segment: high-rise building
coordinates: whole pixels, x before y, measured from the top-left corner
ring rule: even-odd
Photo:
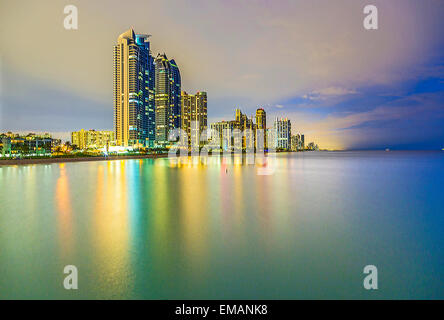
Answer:
[[[266,129],[266,113],[264,109],[262,108],[258,108],[256,111],[256,121],[257,129]]]
[[[117,45],[114,46],[114,130],[117,145],[126,146],[140,145],[149,146],[153,144],[154,136],[154,69],[153,60],[150,50],[150,44],[147,40],[150,35],[135,34],[133,28],[118,36]]]
[[[300,134],[296,134],[291,136],[291,151],[299,151],[300,149],[301,142],[300,141]]]
[[[233,146],[234,142],[232,135],[233,130],[237,127],[236,121],[221,121],[219,122],[211,123],[210,127],[211,133],[211,145],[214,147],[219,147],[224,150],[228,150]]]
[[[276,143],[276,149],[287,150],[287,151],[291,149],[291,124],[290,120],[286,118],[284,119],[277,119],[277,117],[274,123],[274,127]]]
[[[199,146],[206,141],[206,137],[200,137],[203,132],[207,129],[207,96],[206,92],[198,92],[194,95],[189,94],[184,91],[183,90],[182,95],[181,120],[182,118],[181,128],[187,135],[187,143],[188,147],[193,146]]]
[[[155,142],[155,70],[154,59],[151,53],[150,47],[150,43],[147,39],[149,35],[140,34],[136,34],[136,43],[140,46],[138,47],[144,48],[147,55],[147,61],[148,65],[144,75],[145,89],[143,92],[145,94],[144,101],[144,106],[143,111],[145,114],[143,118],[144,122],[143,126],[144,130],[144,134],[146,141],[146,147],[153,147]]]
[[[275,150],[276,148],[277,141],[276,136],[276,130],[273,128],[267,128],[266,130],[267,148],[268,151]]]
[[[240,109],[236,109],[235,112],[235,129],[239,129],[241,134],[242,134],[242,149],[250,148],[248,149],[254,148],[255,144],[255,135],[254,133],[255,129],[255,125],[253,121],[253,117],[249,119],[246,115],[242,113]]]
[[[260,149],[267,149],[266,120],[266,113],[264,109],[259,107],[256,111],[256,122],[255,141],[255,145],[257,150]],[[261,139],[258,139],[258,132],[262,132],[261,135]],[[262,138],[262,144],[264,145],[258,145],[258,143]],[[262,131],[257,131],[257,130],[261,130]]]
[[[155,59],[155,118],[156,128],[155,132],[156,144],[162,146],[169,144],[169,132],[174,129],[181,127],[181,81],[180,72],[178,67],[174,60],[169,60],[165,54],[159,55]]]

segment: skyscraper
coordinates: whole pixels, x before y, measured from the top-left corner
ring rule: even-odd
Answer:
[[[257,129],[266,129],[266,113],[264,109],[262,108],[258,108],[256,112],[256,119]]]
[[[140,145],[146,146],[152,145],[154,137],[154,72],[153,59],[150,52],[150,43],[147,41],[148,35],[135,34],[133,28],[118,36],[117,44],[114,47],[114,128],[117,145],[125,146]]]
[[[189,94],[184,91],[182,93],[182,99],[181,116],[182,120],[181,129],[187,134],[188,146],[198,146],[204,141],[200,141],[200,137],[207,128],[207,92],[198,92],[194,95]],[[203,137],[203,140],[206,140],[206,137]],[[192,141],[192,137],[194,140]]]
[[[181,81],[179,69],[174,60],[169,60],[165,54],[158,55],[155,60],[155,86],[156,90],[155,95],[155,118],[156,128],[155,132],[156,138],[156,144],[163,146],[167,145],[170,131],[181,126]]]
[[[266,127],[266,113],[264,109],[259,107],[256,111],[256,125],[255,138],[256,144],[255,142],[256,149],[265,149],[267,148]],[[261,130],[261,136],[262,142],[258,144],[260,140],[259,138],[258,140],[258,131],[256,130]],[[264,145],[259,145],[262,144]]]
[[[232,137],[232,133],[235,128],[239,125],[234,121],[221,121],[219,122],[211,123],[210,127],[211,131],[211,145],[216,148],[220,147],[223,150],[231,150],[234,144],[234,141]]]
[[[235,122],[236,124],[235,129],[239,129],[242,136],[242,149],[250,148],[248,149],[254,148],[254,140],[255,142],[254,129],[255,127],[253,122],[253,118],[249,119],[246,115],[242,113],[240,109],[236,109],[235,112]]]
[[[284,119],[278,119],[276,118],[274,125],[276,149],[286,150],[290,150],[291,148],[291,124],[290,120],[286,118]]]
[[[155,137],[155,74],[154,59],[151,53],[150,46],[150,42],[146,40],[150,35],[146,35],[136,34],[136,42],[140,47],[144,48],[147,54],[147,62],[148,64],[144,79],[145,85],[145,92],[149,96],[145,96],[144,107],[145,118],[144,116],[143,118],[145,122],[143,125],[144,130],[144,134],[146,141],[146,146],[150,147],[154,147]]]

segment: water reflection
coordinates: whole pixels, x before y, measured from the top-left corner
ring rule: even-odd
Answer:
[[[64,264],[78,265],[83,279],[76,298],[295,298],[322,298],[366,297],[360,288],[362,264],[375,260],[391,278],[384,279],[385,288],[377,298],[417,297],[442,297],[439,275],[433,279],[426,276],[428,270],[439,270],[444,257],[436,244],[444,241],[441,227],[444,221],[438,212],[442,212],[443,182],[442,158],[425,158],[426,167],[409,158],[398,158],[393,152],[379,156],[379,162],[364,156],[349,158],[345,155],[338,159],[328,154],[328,158],[302,155],[277,156],[278,167],[273,175],[258,175],[257,166],[248,165],[242,157],[208,157],[205,164],[188,157],[177,160],[161,159],[134,160],[0,168],[0,288],[0,298],[73,298],[72,294],[63,289],[60,280]],[[407,288],[404,295],[391,288],[402,288],[404,281],[397,274],[403,268],[411,286],[419,290]]]
[[[128,217],[131,213],[128,210],[128,198],[127,185],[128,181],[125,161],[110,161],[103,165],[97,165],[97,172],[95,181],[93,182],[96,186],[96,191],[94,201],[94,206],[92,211],[93,235],[92,239],[94,266],[94,277],[98,278],[99,288],[97,288],[105,297],[110,296],[120,297],[125,295],[132,288],[132,274],[128,264],[129,246],[129,224]]]
[[[73,217],[71,199],[71,195],[69,185],[69,179],[67,175],[65,164],[59,164],[59,177],[56,183],[55,194],[55,201],[57,209],[58,233],[59,238],[60,254],[62,258],[71,255],[74,248],[73,225]]]
[[[178,173],[180,177],[180,197],[181,205],[180,209],[176,207],[176,210],[179,210],[178,214],[179,218],[183,244],[183,254],[186,258],[188,269],[193,272],[195,277],[199,279],[198,275],[207,270],[206,265],[208,256],[207,256],[209,233],[210,226],[208,217],[213,213],[208,210],[208,188],[206,176],[206,171],[201,171],[199,167],[186,167]]]

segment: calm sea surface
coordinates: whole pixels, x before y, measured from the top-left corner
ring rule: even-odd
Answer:
[[[209,159],[207,165],[177,165],[168,159],[95,162],[0,167],[0,299],[53,299],[59,298],[144,299],[213,299],[382,298],[444,298],[444,152],[314,152],[277,155],[276,170],[273,175],[258,175],[256,166],[239,163],[227,163],[215,157]],[[363,289],[363,266],[377,265],[379,279],[377,292]],[[63,289],[63,267],[75,264],[79,273],[79,290]]]

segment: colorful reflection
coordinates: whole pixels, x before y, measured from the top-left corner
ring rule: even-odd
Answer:
[[[209,157],[205,164],[191,161],[172,165],[168,159],[115,161],[43,166],[0,167],[0,249],[0,288],[0,298],[130,298],[145,299],[216,298],[317,298],[365,297],[352,284],[362,282],[355,270],[362,270],[362,264],[370,260],[385,264],[384,270],[389,276],[382,297],[442,297],[442,286],[425,276],[427,270],[440,267],[443,256],[435,245],[443,241],[439,214],[442,196],[442,156],[423,158],[428,165],[418,165],[417,159],[384,152],[373,157],[338,155],[277,155],[278,168],[273,175],[257,175],[257,167],[235,158]],[[69,292],[60,285],[65,264],[77,265],[81,274],[80,290],[76,293]],[[396,292],[404,283],[397,275],[400,267],[406,268],[409,284],[415,286],[417,278],[422,282],[415,290],[403,295]],[[402,232],[393,232],[393,224]]]
[[[184,254],[187,258],[187,262],[192,262],[193,266],[200,264],[199,273],[206,270],[205,266],[207,255],[208,241],[207,243],[209,229],[208,222],[208,216],[212,213],[208,211],[208,189],[206,175],[206,170],[201,166],[197,167],[185,168],[180,171],[180,193],[181,209],[178,213],[182,229]]]
[[[69,186],[69,180],[66,169],[65,164],[63,163],[59,165],[59,177],[56,183],[55,194],[55,201],[57,209],[58,231],[59,235],[60,257],[66,257],[71,255],[74,248],[73,212],[71,200],[71,194]]]
[[[96,187],[92,222],[93,224],[93,257],[95,268],[95,277],[99,278],[100,285],[98,289],[102,297],[116,297],[125,296],[131,290],[133,283],[132,272],[128,263],[129,249],[129,236],[127,178],[126,173],[127,161],[109,161],[104,164],[98,164],[95,183]]]

